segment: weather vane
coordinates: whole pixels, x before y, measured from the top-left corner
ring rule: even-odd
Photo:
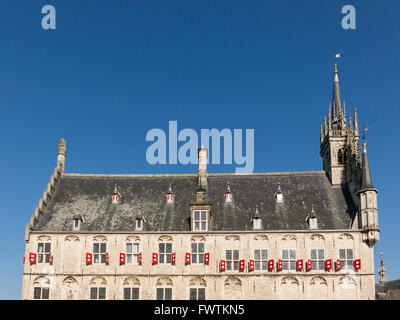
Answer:
[[[366,138],[365,134],[369,129],[369,128],[364,126],[364,123],[363,125],[363,144],[365,144],[365,140]]]

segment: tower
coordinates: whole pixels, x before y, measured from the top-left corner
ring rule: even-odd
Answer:
[[[387,274],[386,270],[384,266],[383,257],[383,252],[381,252],[380,266],[378,274],[379,276],[379,283],[384,284],[386,283],[386,274]]]

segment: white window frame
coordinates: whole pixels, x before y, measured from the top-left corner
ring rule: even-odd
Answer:
[[[144,223],[143,219],[139,218],[136,218],[135,221],[135,230],[139,231],[143,230],[143,221]]]
[[[140,288],[138,287],[124,287],[123,290],[123,300],[140,300]],[[129,290],[129,298],[126,298],[126,294],[125,296],[126,290]],[[134,296],[134,292],[137,291],[137,296]]]
[[[173,242],[159,242],[159,246],[158,261],[159,264],[172,264]],[[167,248],[170,244],[170,250],[167,250]],[[161,248],[163,244],[164,249],[162,251]]]
[[[105,242],[93,242],[93,263],[96,264],[105,264],[105,259],[107,251],[107,243]],[[96,245],[98,245],[98,250],[94,250],[96,249]]]
[[[193,215],[192,230],[195,231],[199,232],[208,230],[208,210],[193,210]],[[196,216],[198,213],[198,217],[196,220]]]
[[[189,287],[189,300],[202,300],[206,300],[205,296],[206,296],[205,288],[203,287],[198,287],[200,288],[195,287],[191,287],[190,289]],[[200,296],[200,291],[204,293],[201,295]],[[193,292],[194,298],[195,299],[191,298],[193,297],[192,294]],[[202,299],[199,299],[200,298]]]
[[[107,291],[106,287],[90,287],[89,292],[89,300],[105,300],[106,298]],[[104,298],[100,298],[100,289],[104,289]],[[92,290],[95,289],[96,291],[96,298],[92,298]]]
[[[33,295],[33,299],[36,300],[49,300],[50,292],[50,288],[48,287],[34,287]],[[39,289],[40,291],[39,298],[35,297],[35,293],[36,289]],[[45,291],[47,291],[47,298],[43,298]]]
[[[204,264],[205,246],[205,242],[199,241],[201,242],[191,242],[191,263],[194,264]]]
[[[226,271],[235,271],[239,272],[240,256],[240,250],[238,249],[227,249],[229,250],[225,250],[226,266]],[[230,256],[230,259],[227,258]]]
[[[297,260],[296,249],[294,248],[286,248],[282,249],[282,256],[283,270],[286,271],[296,271],[297,269]],[[287,252],[287,258],[285,258],[285,256],[284,252]]]
[[[254,271],[268,271],[268,250],[266,249],[254,249]],[[258,265],[258,269],[257,267]]]
[[[126,259],[126,264],[139,264],[140,244],[139,242],[126,242],[125,246],[126,252],[125,251]]]
[[[156,300],[172,300],[173,298],[173,296],[172,287],[156,287]],[[165,299],[166,297],[166,291],[169,290],[170,290],[170,299]],[[159,290],[163,290],[161,291],[162,293],[162,298],[160,299],[158,298],[158,294]]]
[[[310,249],[310,259],[312,263],[312,270],[317,271],[324,271],[325,269],[325,250],[321,248]],[[312,253],[314,252],[315,254]],[[321,254],[322,252],[322,256]]]
[[[37,257],[37,263],[50,263],[51,246],[51,242],[38,242]]]
[[[354,250],[351,248],[348,248],[344,249],[339,249],[339,259],[341,263],[341,270],[354,270]],[[348,257],[351,256],[351,258]],[[344,251],[344,256],[343,254]]]

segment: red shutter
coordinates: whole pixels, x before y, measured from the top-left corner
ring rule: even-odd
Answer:
[[[90,253],[86,253],[86,264],[92,264],[92,254]]]
[[[339,271],[341,270],[341,261],[339,260],[337,260],[336,265],[336,270]]]
[[[156,253],[152,253],[152,263],[154,264],[158,264],[158,254]]]
[[[304,260],[300,259],[298,261],[297,259],[296,268],[297,266],[297,271],[299,271],[303,270],[303,261]]]
[[[283,269],[283,261],[282,260],[278,260],[277,266],[277,270],[280,271],[284,270]]]
[[[327,259],[326,261],[325,259],[325,269],[327,270],[331,270],[332,268],[332,261],[331,259]]]
[[[249,260],[249,271],[254,271],[255,264],[254,260]]]
[[[23,264],[25,264],[25,255],[23,258]]]
[[[125,264],[126,260],[126,254],[121,252],[120,255],[119,262],[120,260],[120,265]]]
[[[361,268],[361,259],[357,259],[355,260],[354,261],[354,266],[355,270],[360,270]]]
[[[209,255],[209,253],[205,253],[204,258],[204,262],[205,264],[209,264],[210,253]]]
[[[185,262],[186,264],[190,264],[191,262],[191,254],[190,253],[186,253],[185,258]]]
[[[141,265],[142,263],[142,255],[141,251],[138,255],[138,264]]]
[[[29,256],[29,261],[31,264],[35,264],[36,262],[36,254],[34,253],[30,253]]]
[[[239,269],[240,271],[244,271],[245,269],[245,260],[243,259],[244,260],[240,260],[239,263]]]
[[[172,253],[171,258],[171,264],[175,264],[176,258],[176,253]]]
[[[307,263],[307,270],[310,271],[312,270],[312,260],[308,260]]]
[[[109,254],[108,251],[105,255],[105,264],[109,264]]]
[[[51,253],[49,255],[49,264],[52,264],[53,262],[53,257]]]
[[[226,267],[225,260],[220,260],[220,271],[225,271],[226,269]]]
[[[268,262],[268,270],[270,271],[274,270],[274,260],[272,259],[271,258]]]

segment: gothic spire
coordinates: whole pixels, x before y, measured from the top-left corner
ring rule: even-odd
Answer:
[[[332,103],[332,122],[333,128],[334,130],[338,130],[342,129],[342,119],[344,115],[342,105],[340,91],[339,80],[338,75],[339,73],[337,69],[337,65],[335,62],[335,70],[333,74],[334,76],[333,94]]]
[[[380,262],[380,266],[378,274],[379,274],[379,283],[384,284],[386,281],[386,270],[384,266],[383,257],[383,252],[380,252],[381,257]]]
[[[364,127],[363,132],[364,130],[363,139],[363,148],[362,169],[362,176],[361,191],[367,190],[370,189],[375,189],[372,182],[367,154],[367,151],[365,139],[365,132],[369,129]]]

